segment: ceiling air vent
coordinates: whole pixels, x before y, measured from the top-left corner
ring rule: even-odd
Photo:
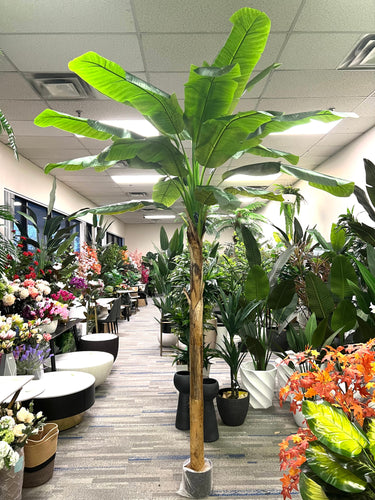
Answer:
[[[144,197],[148,196],[146,192],[129,192],[128,194],[131,196],[140,197]]]
[[[67,73],[69,74],[32,74],[28,75],[28,80],[39,95],[45,99],[68,99],[66,100],[78,99],[93,98],[94,95],[90,86],[76,75],[74,75]]]
[[[342,63],[338,66],[338,70],[375,70],[375,34],[368,34],[362,37]]]

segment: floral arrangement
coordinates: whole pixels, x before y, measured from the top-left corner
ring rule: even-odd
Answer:
[[[352,422],[362,427],[365,417],[375,417],[375,409],[369,404],[375,402],[375,381],[375,338],[364,344],[356,344],[335,348],[327,345],[320,353],[311,349],[293,355],[293,362],[304,369],[296,370],[291,376],[286,386],[280,390],[280,405],[282,405],[291,394],[292,398],[290,405],[291,411],[295,412],[301,409],[302,401],[306,399],[321,399],[337,407],[341,408]],[[284,499],[291,498],[292,490],[298,490],[298,486],[302,463],[306,462],[305,452],[310,442],[317,439],[312,432],[308,429],[299,429],[297,433],[288,437],[280,443],[280,469],[287,471],[282,477],[282,494]],[[288,363],[288,357],[284,361]]]
[[[0,316],[0,354],[6,354],[11,353],[15,347],[27,341],[31,337],[37,334],[38,330],[32,322],[25,322],[21,316],[17,314],[10,316]]]
[[[19,454],[17,450],[22,448],[26,444],[28,437],[32,434],[39,432],[42,428],[46,420],[41,411],[34,415],[33,410],[33,405],[31,402],[28,409],[20,406],[20,403],[14,403],[12,407],[0,405],[0,470],[5,468],[9,469],[16,464],[19,458]]]
[[[143,284],[147,284],[149,280],[149,278],[150,270],[143,264],[142,263],[141,276],[141,281]]]
[[[74,300],[75,299],[75,295],[68,291],[63,289],[60,289],[57,293],[51,294],[52,299],[59,302],[59,303],[66,304],[69,306]]]
[[[42,301],[44,297],[48,296],[52,291],[48,282],[44,280],[40,280],[26,279],[22,281],[18,279],[9,282],[6,278],[2,278],[0,282],[0,297],[3,307],[7,313],[22,313],[22,310],[27,303],[36,303]]]
[[[50,348],[46,344],[42,343],[37,343],[35,347],[30,344],[25,344],[18,346],[14,349],[13,354],[16,360],[17,368],[17,375],[25,375],[35,373],[39,369],[43,362],[50,354]]]
[[[47,298],[41,302],[38,302],[34,308],[33,308],[28,305],[25,306],[22,313],[24,318],[32,320],[40,319],[42,324],[47,324],[54,320],[61,320],[66,321],[69,316],[69,312],[67,304],[63,304],[60,302]]]
[[[136,250],[133,250],[135,251],[129,253],[130,258],[133,263],[138,270],[139,271],[141,271],[142,265],[142,254],[140,251]]]
[[[95,249],[92,248],[84,241],[81,251],[78,255],[78,264],[79,262],[78,270],[78,274],[82,277],[86,277],[90,271],[100,276],[101,270],[101,265],[98,259],[97,253]]]
[[[10,255],[7,256],[8,265],[6,267],[5,271],[8,278],[13,280],[20,279],[22,280],[27,279],[31,279],[44,278],[53,272],[51,269],[45,270],[41,269],[39,259],[41,251],[38,247],[34,252],[26,249],[26,244],[27,238],[21,235],[17,244],[16,242],[17,251],[17,261]]]

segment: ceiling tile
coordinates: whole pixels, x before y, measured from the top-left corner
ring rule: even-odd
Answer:
[[[375,95],[374,97],[370,97],[365,100],[355,108],[355,112],[360,116],[364,116],[363,117],[367,116],[371,117],[375,116]]]
[[[76,34],[49,34],[27,35],[21,34],[17,35],[0,35],[0,46],[5,53],[14,63],[21,72],[69,72],[68,65],[69,61],[88,51],[94,51],[107,58],[112,60],[129,71],[143,71],[144,69],[136,35],[130,34],[86,34],[82,35]],[[53,46],[53,53],[50,52]]]
[[[34,99],[38,98],[38,96],[31,86],[19,73],[4,72],[0,74],[0,79],[1,99],[5,100],[6,99],[12,100],[15,99]]]
[[[53,127],[43,128],[36,126],[32,121],[28,121],[12,120],[12,127],[14,131],[17,140],[17,136],[44,136],[42,137],[51,136],[59,136],[57,137],[66,136],[71,136],[71,133],[60,130]]]
[[[357,134],[366,132],[366,131],[375,126],[375,115],[372,116],[353,119],[345,119],[335,127],[335,133],[357,133]]]
[[[279,61],[282,65],[281,70],[310,69],[336,69],[339,64],[345,57],[359,38],[359,33],[297,33],[291,35]]]
[[[333,108],[339,111],[351,112],[355,110],[358,112],[356,108],[364,101],[364,98],[356,97],[331,97],[321,96],[323,97],[309,98],[281,98],[277,99],[267,98],[261,98],[259,105],[259,109],[264,110],[269,110],[282,111],[287,114],[306,111],[321,110]]]
[[[141,31],[155,33],[176,33],[192,32],[196,33],[219,32],[229,33],[232,26],[229,19],[235,11],[243,7],[249,7],[249,2],[241,0],[215,0],[214,6],[210,1],[194,0],[172,0],[157,0],[143,0],[134,3],[136,18]],[[286,9],[280,0],[267,0],[266,5],[263,0],[252,0],[251,7],[266,12],[271,19],[272,29],[276,31],[287,31],[290,26],[299,7],[299,0],[288,0],[288,8]],[[168,15],[159,15],[162,13],[168,13]]]
[[[42,146],[53,149],[55,148],[68,149],[80,149],[80,144],[77,139],[77,138],[70,134],[71,135],[58,137],[50,136],[36,137],[38,136],[20,136],[17,141],[21,148],[29,149],[32,148],[38,148]]]
[[[6,114],[8,121],[12,121],[12,125],[16,120],[29,120],[33,121],[36,116],[45,109],[44,103],[39,100],[34,101],[21,99],[17,100],[4,100],[0,99],[0,109]],[[1,93],[1,97],[4,98],[4,93],[2,88]]]
[[[305,0],[302,11],[297,21],[295,28],[296,31],[324,31],[328,32],[337,31],[358,31],[358,28],[367,32],[373,32],[375,24],[375,11],[374,0],[362,0],[358,3],[351,0],[342,0],[338,1],[332,0]]]
[[[323,96],[327,97],[346,96],[361,96],[366,97],[373,92],[375,85],[373,72],[359,71],[350,71],[346,72],[342,71],[326,70],[306,70],[302,71],[279,71],[272,74],[270,82],[265,91],[264,97],[305,97],[309,98]]]
[[[49,0],[38,0],[38,6],[28,0],[17,0],[16,9],[13,0],[1,0],[2,13],[0,19],[0,33],[60,33],[71,32],[88,33],[93,32],[97,33],[106,32],[134,32],[135,28],[130,4],[130,0],[74,0],[64,0],[63,9],[57,7],[56,3]]]
[[[107,98],[103,100],[90,100],[86,99],[78,101],[52,100],[47,101],[48,106],[57,111],[75,116],[77,116],[77,110],[81,111],[81,117],[100,120],[121,119],[138,119],[143,116],[138,111],[131,107]]]

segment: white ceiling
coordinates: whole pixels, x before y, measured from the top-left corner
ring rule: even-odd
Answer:
[[[42,168],[47,163],[96,154],[106,145],[101,142],[77,137],[52,128],[40,129],[33,124],[34,117],[47,107],[75,115],[81,109],[82,117],[102,120],[140,118],[136,111],[116,103],[97,93],[91,99],[46,101],[40,98],[27,79],[30,73],[69,73],[67,62],[90,49],[118,63],[125,69],[182,99],[190,64],[201,65],[204,60],[212,61],[224,43],[231,29],[230,16],[240,7],[249,6],[266,12],[271,19],[272,26],[268,44],[257,69],[262,69],[274,62],[283,63],[280,68],[254,87],[253,91],[242,100],[238,109],[280,110],[287,113],[330,108],[358,113],[358,119],[346,119],[327,135],[270,137],[263,144],[300,155],[299,165],[306,168],[314,168],[375,125],[375,80],[373,71],[337,71],[337,67],[363,35],[375,32],[375,0],[255,0],[246,2],[241,0],[69,0],[63,2],[55,0],[0,0],[0,50],[0,106],[13,127],[20,154]],[[110,177],[114,168],[100,174],[93,171],[69,172],[55,169],[53,175],[98,205],[132,199],[131,192],[146,192],[146,198],[151,198],[151,187],[146,185],[118,186]],[[119,216],[125,223],[144,222],[142,212]],[[115,167],[118,173],[125,173],[125,168]],[[6,135],[1,135],[0,140],[6,142]],[[290,182],[290,178],[276,182]],[[232,166],[242,164],[237,161]]]

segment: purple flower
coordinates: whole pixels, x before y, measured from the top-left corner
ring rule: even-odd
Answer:
[[[70,285],[74,287],[79,290],[83,290],[87,289],[87,285],[85,279],[83,278],[76,277],[72,277],[70,281]]]

